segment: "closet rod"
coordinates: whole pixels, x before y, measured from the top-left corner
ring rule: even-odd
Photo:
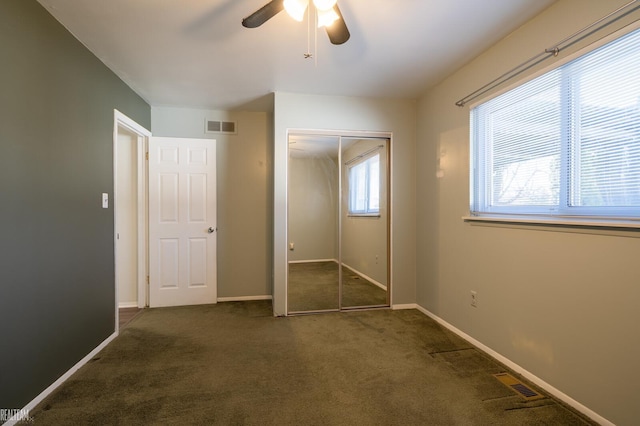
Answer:
[[[543,61],[553,56],[557,56],[561,50],[569,46],[574,42],[579,41],[581,36],[591,30],[594,32],[606,27],[639,8],[639,4],[619,16],[609,20],[613,16],[639,2],[640,0],[633,0],[626,4],[561,41],[556,43],[553,48],[548,48],[524,62],[510,70],[456,102],[457,106],[461,107],[491,90],[497,86],[515,77],[521,73]]]
[[[344,165],[348,165],[354,162],[379,149],[384,147],[384,145],[379,145],[371,149],[360,154],[344,163]]]

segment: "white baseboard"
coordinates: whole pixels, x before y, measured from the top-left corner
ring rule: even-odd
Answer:
[[[311,259],[307,260],[292,260],[287,262],[290,264],[294,264],[313,263],[332,262],[338,263],[339,262],[335,259]]]
[[[401,310],[414,309],[418,309],[418,305],[414,303],[415,304],[392,304],[391,307],[392,310]]]
[[[270,295],[260,295],[256,296],[250,296],[228,297],[221,297],[217,298],[217,302],[222,302],[243,301],[268,300],[272,300],[272,296]]]
[[[132,301],[134,302],[122,302],[118,303],[118,307],[119,309],[124,308],[137,308],[138,306],[138,302],[136,301]]]
[[[415,305],[417,309],[438,323],[461,337],[470,343],[538,386],[571,407],[600,424],[601,425],[616,426],[611,422],[556,388],[507,358],[463,332],[451,324],[419,305]]]
[[[94,349],[71,368],[24,407],[21,411],[24,412],[30,412],[41,402],[57,388],[61,385],[79,369],[93,358],[116,337],[119,333],[115,332],[108,337]],[[16,420],[10,420],[2,426],[12,426],[18,423]]]

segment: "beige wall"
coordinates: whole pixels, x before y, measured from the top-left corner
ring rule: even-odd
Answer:
[[[272,158],[271,127],[272,119],[270,114],[259,112],[231,112],[162,107],[153,107],[151,113],[153,136],[217,139],[217,207],[218,297],[229,297],[233,298],[271,295],[272,233]],[[205,134],[205,119],[237,121],[237,135]]]
[[[338,222],[337,218],[339,169],[337,159],[325,154],[300,158],[289,156],[289,177],[288,242],[294,244],[294,250],[289,249],[288,261],[300,261],[338,259],[337,241],[338,237]]]
[[[393,133],[391,145],[392,156],[392,303],[397,304],[415,303],[415,202],[416,198],[415,153],[415,133],[416,127],[415,102],[411,101],[306,95],[277,92],[274,99],[274,315],[286,315],[287,222],[287,129],[303,129],[387,132]]]
[[[417,149],[418,166],[417,179],[417,300],[420,305],[498,353],[509,359],[605,419],[620,425],[636,424],[640,416],[640,369],[636,366],[640,355],[640,308],[640,234],[634,231],[612,232],[541,227],[473,225],[462,220],[469,207],[469,107],[458,108],[453,104],[465,95],[627,2],[615,0],[562,0],[425,94],[419,102]],[[478,308],[470,307],[470,293],[473,289],[478,295]],[[584,40],[581,45],[605,34],[608,30]],[[435,176],[439,161],[443,175],[440,179]],[[640,18],[638,11],[626,21]],[[569,51],[559,54],[558,61]]]

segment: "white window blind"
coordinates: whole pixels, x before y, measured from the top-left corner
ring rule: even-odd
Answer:
[[[379,171],[380,163],[380,154],[376,154],[364,160],[349,167],[349,213],[353,215],[371,215],[379,213],[380,183],[380,175]]]
[[[535,214],[636,217],[640,215],[640,31],[639,29],[513,89],[472,109],[471,114],[473,164],[471,213]]]

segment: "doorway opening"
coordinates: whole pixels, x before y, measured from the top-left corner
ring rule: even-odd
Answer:
[[[147,168],[146,161],[148,141],[152,133],[119,111],[114,110],[113,154],[114,158],[114,192],[113,196],[114,216],[114,239],[116,314],[115,319],[116,330],[120,329],[120,309],[126,310],[127,315],[148,305],[147,282],[148,270],[147,191]]]

